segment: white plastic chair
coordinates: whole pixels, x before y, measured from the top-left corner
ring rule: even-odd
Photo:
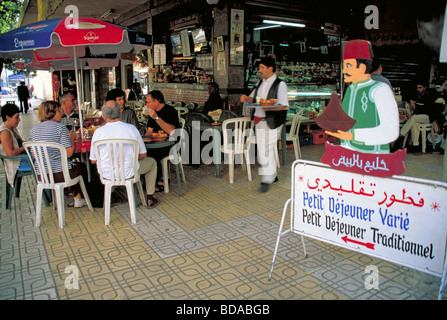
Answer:
[[[55,196],[58,214],[59,226],[63,229],[65,220],[64,191],[65,188],[70,187],[79,183],[86,202],[90,211],[94,211],[89,198],[82,175],[71,179],[69,172],[66,149],[61,144],[48,142],[40,142],[28,141],[23,144],[30,160],[34,156],[35,161],[31,163],[37,180],[36,201],[36,227],[40,227],[42,198],[44,189],[52,189]],[[49,151],[50,147],[52,149],[57,149],[60,154],[63,174],[64,178],[64,182],[55,182],[50,160]],[[40,171],[40,176],[36,173]]]
[[[173,155],[166,156],[166,157],[162,159],[161,163],[162,163],[163,178],[164,184],[164,192],[167,193],[169,192],[169,172],[170,174],[169,165],[169,161],[178,161],[178,168],[180,171],[181,176],[184,183],[186,182],[186,180],[182,163],[181,158],[180,152],[177,152],[175,159]],[[184,128],[186,120],[182,118],[179,119],[181,126],[181,130],[180,139],[179,143],[181,144],[183,139],[185,138],[185,133]],[[181,182],[182,181],[178,181],[179,188],[179,193],[181,197],[182,195]],[[180,176],[177,176],[177,179],[179,180]]]
[[[295,160],[300,159],[301,157],[301,153],[299,139],[299,131],[302,118],[302,115],[305,110],[306,109],[301,109],[293,118],[290,130],[286,135],[286,141],[290,141],[293,142],[294,151],[295,155]]]
[[[419,125],[419,129],[421,133],[422,139],[422,152],[425,153],[426,151],[427,132],[430,132],[432,129],[432,125],[431,123],[429,124],[421,124]],[[403,146],[406,146],[407,139],[408,137],[408,132],[405,136],[403,143]]]
[[[101,182],[105,185],[104,205],[105,217],[105,225],[109,225],[110,221],[110,212],[112,187],[117,186],[126,186],[130,210],[131,223],[136,224],[136,196],[134,192],[134,184],[136,184],[142,202],[144,203],[145,199],[142,186],[138,172],[139,164],[138,166],[139,145],[136,140],[126,139],[106,139],[95,141],[92,146],[97,160],[97,167],[100,177]],[[133,165],[134,175],[129,178],[125,178],[125,173],[124,156],[125,152],[129,152],[125,145],[130,146],[133,150],[134,154],[132,167]],[[103,172],[105,161],[108,161],[108,166],[110,169],[110,177],[104,177]],[[100,154],[100,149],[106,148],[107,156],[105,159],[101,159]]]
[[[12,161],[17,160],[28,159],[28,156],[25,154],[14,156],[5,156],[0,154],[0,159],[5,167],[4,171],[6,176],[5,183],[6,199],[5,203],[6,205],[6,209],[10,210],[12,201],[14,197],[19,198],[20,190],[21,188],[22,178],[30,175],[35,176],[33,171],[16,171],[13,181],[12,185],[9,184],[8,179],[8,171],[6,168],[6,161]],[[44,201],[46,206],[49,206],[49,200],[44,193]]]
[[[250,153],[249,155],[250,146],[249,139],[252,135],[250,125],[251,120],[247,117],[238,117],[240,118],[227,119],[222,124],[223,141],[222,152],[228,155],[229,163],[229,179],[230,183],[234,183],[234,171],[235,155],[242,155],[247,169],[248,180],[252,182],[250,163]],[[244,164],[241,165],[244,169]]]

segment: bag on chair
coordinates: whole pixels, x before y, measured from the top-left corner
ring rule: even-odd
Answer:
[[[432,128],[431,132],[427,135],[427,145],[435,147],[439,147],[441,146],[443,141],[443,137],[442,130],[437,121],[433,121],[432,124]]]

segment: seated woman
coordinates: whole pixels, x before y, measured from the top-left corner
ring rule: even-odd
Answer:
[[[0,126],[0,154],[7,156],[16,156],[24,154],[26,155],[24,147],[22,146],[23,140],[17,130],[17,127],[21,120],[20,117],[20,109],[14,104],[5,104],[1,109],[1,113],[3,122]],[[10,160],[5,158],[5,167],[8,183],[13,187],[15,176],[17,171],[31,171],[32,169],[27,157],[22,158],[24,159]]]
[[[108,92],[106,97],[106,101],[111,100],[116,101],[120,106],[121,114],[120,121],[127,123],[132,124],[138,129],[139,129],[139,124],[137,116],[134,110],[129,107],[125,107],[126,99],[126,95],[124,91],[118,88],[115,88]]]
[[[34,126],[30,131],[30,141],[52,142],[62,144],[66,149],[68,158],[72,156],[74,149],[74,142],[76,138],[76,132],[71,132],[69,133],[65,125],[61,123],[63,112],[59,103],[55,101],[44,101],[39,107],[38,112],[38,116],[41,123]],[[64,178],[62,170],[61,157],[59,152],[56,151],[50,156],[52,160],[51,164],[53,171],[55,182],[63,182]],[[71,179],[81,175],[86,183],[87,181],[87,175],[86,164],[79,162],[73,163],[69,158],[68,161],[68,166]],[[78,183],[74,186],[69,188],[69,190],[74,196],[74,206],[79,208],[85,206],[86,202],[83,198],[82,192]]]

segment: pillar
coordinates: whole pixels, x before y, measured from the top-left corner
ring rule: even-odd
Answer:
[[[231,62],[231,38],[232,34],[231,29],[231,9],[241,10],[242,7],[238,1],[227,1],[219,0],[224,3],[213,8],[214,25],[213,26],[213,47],[214,69],[214,81],[219,84],[221,95],[231,107],[231,110],[241,114],[241,107],[239,102],[240,96],[244,92],[245,62],[242,55],[242,59],[240,63],[236,64]],[[218,40],[223,39],[224,51],[219,51]],[[242,21],[242,31],[244,31],[244,21]],[[243,35],[240,43],[244,44]]]

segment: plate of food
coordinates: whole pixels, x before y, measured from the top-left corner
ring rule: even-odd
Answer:
[[[153,134],[149,137],[157,141],[164,141],[168,139],[169,135],[163,131],[161,129],[160,131],[152,133]]]
[[[256,107],[267,108],[271,108],[278,107],[277,100],[275,99],[260,99],[259,103],[247,103],[246,106],[249,107],[255,108]]]

